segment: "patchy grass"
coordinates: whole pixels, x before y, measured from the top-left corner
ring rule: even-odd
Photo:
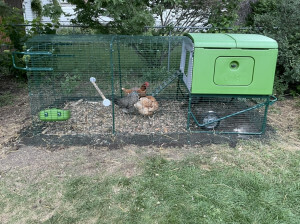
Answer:
[[[175,159],[169,156],[173,153],[179,152],[181,149],[167,149],[155,154],[145,156],[142,149],[135,149],[136,165],[141,171],[135,175],[127,177],[119,172],[109,175],[105,171],[88,175],[71,175],[67,168],[63,176],[38,174],[45,177],[40,180],[30,180],[19,173],[12,172],[2,177],[0,184],[0,222],[5,223],[296,223],[300,223],[300,151],[286,151],[275,143],[265,144],[255,141],[246,141],[238,144],[235,150],[225,145],[219,146],[213,145],[203,148],[187,149],[194,153]]]

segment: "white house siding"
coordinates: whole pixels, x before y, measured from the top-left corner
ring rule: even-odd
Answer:
[[[64,13],[72,15],[70,16],[61,15],[60,19],[60,23],[64,25],[68,25],[71,24],[70,20],[74,18],[74,8],[76,8],[72,5],[68,3],[66,3],[62,0],[58,0]],[[31,24],[32,21],[36,18],[36,14],[32,11],[31,6],[31,0],[24,0],[23,3],[24,16],[24,20]],[[46,23],[52,22],[50,21],[52,20],[48,17],[42,17],[41,22]],[[47,4],[52,3],[52,0],[41,0],[42,5],[46,5]]]

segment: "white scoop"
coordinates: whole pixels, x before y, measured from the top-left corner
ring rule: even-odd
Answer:
[[[95,77],[91,77],[90,80],[90,81],[94,86],[102,98],[103,100],[102,104],[105,106],[110,106],[111,104],[110,100],[107,99],[99,88],[95,82],[96,82],[96,78]]]

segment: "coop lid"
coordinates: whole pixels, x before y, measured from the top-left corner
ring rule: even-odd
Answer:
[[[197,48],[236,48],[236,44],[234,39],[231,37],[225,34],[220,34],[202,33],[190,33],[186,35],[191,38],[194,44],[194,47]]]
[[[246,48],[271,49],[278,48],[278,45],[276,41],[268,37],[262,35],[254,34],[226,34],[235,40],[237,49],[238,48]]]
[[[276,41],[268,37],[262,35],[252,34],[223,34],[201,33],[188,33],[187,36],[192,39],[195,48],[231,48],[264,49],[278,48],[278,45]]]

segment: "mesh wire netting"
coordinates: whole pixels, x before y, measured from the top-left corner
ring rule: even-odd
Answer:
[[[50,135],[94,135],[115,133],[129,137],[134,135],[157,136],[166,136],[196,132],[259,134],[263,132],[269,100],[268,96],[255,97],[247,96],[217,96],[191,95],[182,80],[182,76],[178,70],[180,66],[182,43],[185,37],[122,36],[96,35],[77,35],[71,36],[41,35],[33,38],[26,43],[27,52],[31,52],[30,56],[26,55],[32,118],[35,132]],[[157,110],[150,116],[143,115],[137,109],[127,110],[117,105],[120,99],[127,95],[121,88],[130,89],[134,87],[140,88],[144,82],[150,83],[146,90],[146,95],[154,97],[158,104]],[[64,121],[41,121],[40,112],[54,108],[70,111],[71,117]],[[101,97],[90,81],[90,77],[95,77],[97,85],[106,97],[112,102],[112,106],[103,106]],[[211,118],[218,121],[212,122]],[[203,124],[210,121],[208,125]]]
[[[190,124],[190,129],[193,131],[208,131],[210,130],[216,133],[229,133],[252,134],[261,134],[265,129],[267,106],[269,103],[269,97],[239,96],[199,96],[197,97],[192,97],[190,111],[191,115]],[[202,130],[198,130],[200,126]]]

